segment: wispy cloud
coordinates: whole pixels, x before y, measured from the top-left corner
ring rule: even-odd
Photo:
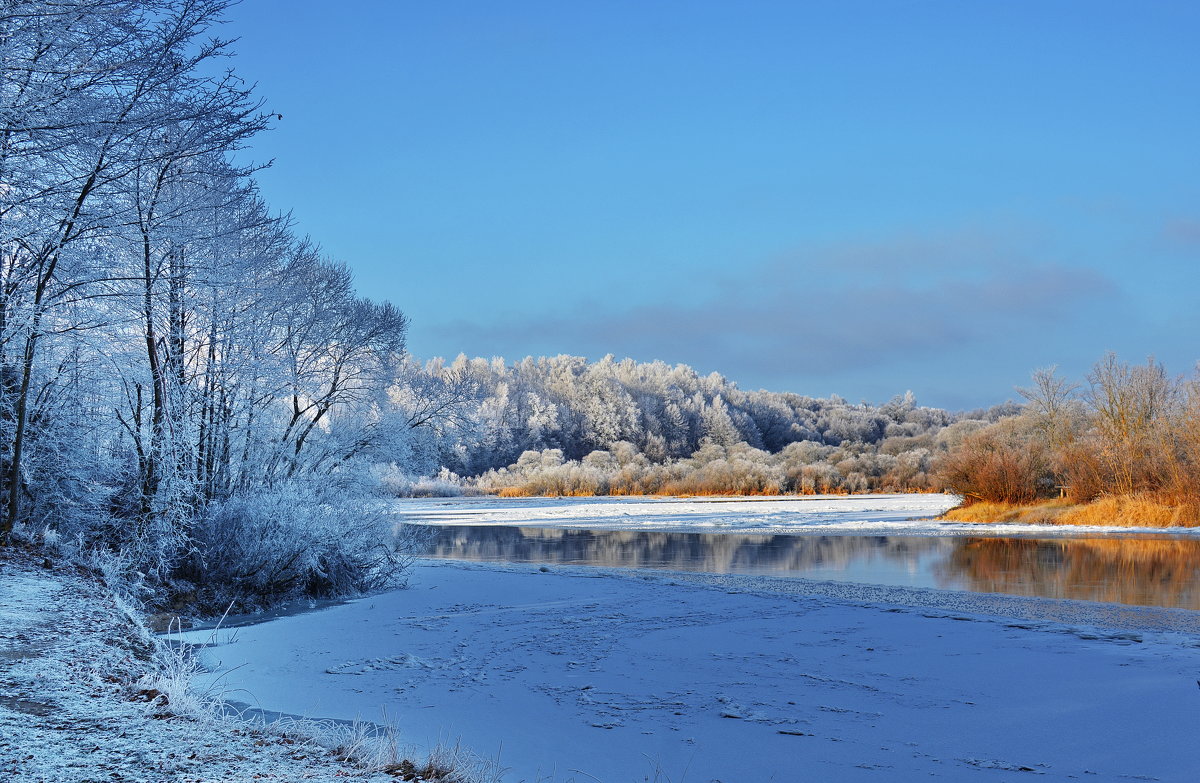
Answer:
[[[549,316],[537,313],[490,322],[456,321],[436,327],[439,335],[507,354],[532,341],[563,346],[561,350],[586,353],[613,352],[666,358],[702,350],[735,355],[736,364],[800,362],[829,369],[870,364],[884,354],[942,351],[973,342],[1002,328],[1061,323],[1080,306],[1115,294],[1115,284],[1096,270],[1028,260],[978,240],[941,243],[906,240],[890,245],[832,248],[815,255],[778,260],[726,274],[716,292],[693,301],[676,301],[668,289],[658,303],[624,309],[619,303],[575,302],[571,312]]]
[[[1177,218],[1166,221],[1163,227],[1164,238],[1173,245],[1194,248],[1200,247],[1200,219],[1194,218]]]
[[[717,370],[747,385],[797,389],[797,379],[822,380],[821,388],[841,389],[839,378],[865,378],[905,363],[913,368],[911,375],[944,373],[948,365],[974,366],[981,355],[1012,366],[1011,383],[1022,381],[1028,369],[1047,359],[1034,352],[1054,335],[1078,332],[1090,313],[1120,305],[1118,285],[1095,269],[1034,259],[976,235],[937,240],[904,239],[896,242],[822,249],[727,272],[708,295],[687,301],[666,290],[658,302],[636,306],[583,300],[562,303],[554,315],[536,313],[487,321],[460,320],[433,327],[442,341],[460,345],[466,353],[517,358],[526,354],[569,353],[597,357],[605,354],[688,363],[704,371]],[[1008,388],[1002,385],[989,396],[1005,397]]]

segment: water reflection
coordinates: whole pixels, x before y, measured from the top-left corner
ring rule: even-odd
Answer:
[[[943,586],[974,591],[1192,609],[1200,609],[1200,541],[1173,539],[1107,539],[1039,540],[989,538],[963,540],[947,559],[935,565],[935,574]]]
[[[900,536],[789,536],[574,530],[488,526],[448,526],[429,529],[426,557],[477,561],[581,565],[763,575],[849,581],[895,586],[930,587],[1200,610],[1200,540],[1160,538],[1062,539],[1053,540]]]
[[[910,568],[919,568],[921,556],[947,548],[944,539],[912,537],[785,536],[577,530],[488,526],[437,527],[427,556],[463,560],[582,565],[627,568],[652,568],[719,573],[787,574],[848,567],[852,563],[881,559]]]

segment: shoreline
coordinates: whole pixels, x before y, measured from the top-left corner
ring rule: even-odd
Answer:
[[[1047,527],[1096,527],[1175,530],[1184,529],[1200,529],[1200,509],[1190,504],[1168,504],[1146,496],[1106,496],[1089,502],[1079,503],[1064,499],[1048,499],[1027,503],[992,502],[981,500],[959,505],[948,510],[937,518],[945,521],[995,525],[1005,524],[1043,525]]]
[[[52,571],[30,553],[0,548],[0,777],[22,783],[87,783],[103,779],[115,783],[213,783],[217,781],[273,780],[282,783],[332,783],[350,778],[370,783],[393,781],[397,778],[340,759],[337,753],[298,726],[274,726],[222,717],[212,707],[215,695],[192,689],[191,670],[148,630],[139,616],[89,573],[59,563]]]

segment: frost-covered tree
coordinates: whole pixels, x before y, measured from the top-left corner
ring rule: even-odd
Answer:
[[[233,154],[269,123],[260,101],[224,64],[229,44],[213,36],[230,0],[13,0],[0,4],[0,512],[0,541],[44,530],[80,549],[119,552],[130,568],[162,580],[181,578],[209,584],[253,571],[251,548],[229,546],[230,530],[249,536],[261,522],[262,543],[289,564],[286,578],[268,580],[273,589],[340,589],[377,565],[378,529],[356,537],[334,529],[341,517],[320,512],[327,488],[352,486],[411,432],[445,416],[445,409],[416,413],[420,421],[396,416],[388,391],[400,384],[407,320],[397,308],[358,297],[346,266],[325,259],[315,245],[295,238],[285,217],[273,216],[257,195],[251,167]],[[291,520],[278,512],[285,499],[305,498]]]

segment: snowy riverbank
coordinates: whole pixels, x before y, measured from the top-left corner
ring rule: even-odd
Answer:
[[[240,629],[204,653],[230,697],[280,713],[393,722],[407,741],[426,746],[457,741],[511,769],[505,781],[547,782],[718,781],[725,783],[809,780],[1021,780],[1033,773],[1054,779],[1186,781],[1200,768],[1193,728],[1199,709],[1200,641],[1196,613],[929,591],[895,591],[784,580],[428,562],[418,564],[410,588]]]
[[[27,783],[236,783],[247,781],[341,781],[348,775],[379,782],[396,780],[386,775],[364,775],[356,767],[338,762],[325,747],[274,731],[257,731],[243,721],[179,716],[176,711],[185,705],[164,704],[161,690],[169,690],[155,661],[155,643],[140,624],[94,580],[80,573],[45,570],[33,558],[10,551],[0,551],[0,780]]]

